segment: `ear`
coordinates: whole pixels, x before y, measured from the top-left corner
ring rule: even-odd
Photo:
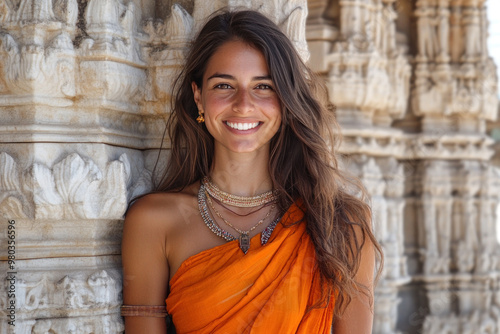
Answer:
[[[193,92],[194,98],[194,100],[199,109],[201,109],[201,89],[199,88],[198,87],[194,81],[191,84]]]

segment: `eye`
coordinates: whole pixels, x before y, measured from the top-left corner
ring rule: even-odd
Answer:
[[[266,90],[270,89],[268,90],[273,90],[273,89],[270,85],[266,84],[258,84],[256,87],[256,89]]]
[[[223,84],[219,84],[214,87],[214,88],[221,89],[230,89],[232,88],[229,84],[221,83]]]

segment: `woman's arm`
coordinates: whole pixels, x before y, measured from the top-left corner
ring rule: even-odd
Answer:
[[[132,206],[127,214],[124,225],[122,244],[123,288],[124,305],[147,305],[164,306],[168,291],[169,269],[165,251],[166,239],[165,216],[159,205],[157,196],[151,195],[141,199]],[[155,334],[166,334],[165,318],[134,316],[125,316],[125,322],[126,334],[144,333]]]
[[[333,326],[333,334],[371,334],[373,321],[373,302],[375,256],[374,245],[367,236],[361,252],[361,259],[359,268],[355,276],[355,281],[368,288],[368,290],[359,291],[359,294],[353,298],[350,304],[346,307],[345,311],[340,318],[335,320]],[[357,240],[362,240],[362,233],[360,227],[355,227]]]

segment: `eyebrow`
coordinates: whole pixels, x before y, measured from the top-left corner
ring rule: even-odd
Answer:
[[[228,74],[218,73],[216,73],[211,76],[207,78],[207,82],[208,81],[214,78],[219,78],[232,80],[236,80],[237,79],[233,76]],[[263,76],[257,76],[252,78],[252,80],[272,80],[270,75],[267,75]]]

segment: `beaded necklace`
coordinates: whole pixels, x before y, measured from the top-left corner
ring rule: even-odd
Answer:
[[[254,230],[267,219],[270,215],[272,210],[274,209],[275,205],[273,205],[264,218],[260,220],[252,227],[247,231],[244,231],[239,229],[233,225],[223,217],[219,211],[217,210],[213,204],[211,199],[208,193],[206,193],[206,199],[212,210],[218,217],[224,221],[224,223],[238,232],[238,233],[243,234],[248,234]]]
[[[225,205],[220,201],[212,197],[211,196],[211,200],[215,202],[222,207],[228,211],[236,215],[241,217],[245,217],[253,214],[261,210],[266,207],[271,205],[275,205],[275,202],[271,202],[264,204],[253,210],[247,213],[243,214],[241,214],[233,210],[226,205]]]
[[[209,212],[207,205],[207,198],[205,185],[201,184],[198,194],[198,204],[200,213],[205,224],[212,232],[223,239],[227,241],[232,241],[237,239],[233,235],[219,227],[211,218]],[[261,245],[265,245],[270,237],[272,232],[279,221],[282,217],[278,217],[265,228],[261,233]],[[242,235],[241,233],[239,238],[240,242],[239,246],[245,255],[248,251],[250,244],[250,239],[248,234],[241,241],[240,239]]]
[[[269,191],[259,195],[253,196],[243,196],[233,195],[225,192],[219,189],[212,181],[208,176],[207,176],[202,179],[202,183],[205,187],[209,195],[215,199],[227,205],[238,207],[254,207],[262,205],[267,203],[272,202],[277,200],[277,195],[276,191]]]

